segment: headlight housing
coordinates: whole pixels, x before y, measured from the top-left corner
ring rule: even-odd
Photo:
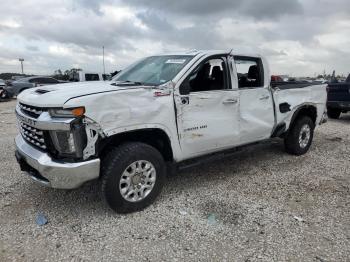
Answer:
[[[66,109],[60,108],[55,108],[49,109],[49,113],[51,116],[52,117],[68,117],[72,118],[73,117],[81,117],[83,116],[85,112],[85,108],[83,107],[77,107],[75,108],[70,108]]]
[[[76,149],[74,137],[72,132],[68,131],[50,131],[50,134],[51,138],[56,150],[61,154],[74,154],[76,151]]]
[[[87,142],[87,137],[85,129],[85,125],[83,123],[81,119],[77,118],[71,125],[71,129],[68,131],[59,130],[53,131],[49,131],[50,139],[54,148],[55,154],[59,157],[64,157],[77,159],[77,158],[81,159],[83,156],[83,151],[86,146]]]

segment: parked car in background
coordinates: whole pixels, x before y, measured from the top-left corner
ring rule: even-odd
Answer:
[[[0,90],[4,89],[2,88],[6,86],[6,84],[4,80],[2,79],[0,79]]]
[[[284,81],[283,78],[277,75],[272,75],[271,78],[271,82],[283,82]]]
[[[13,81],[17,81],[23,78],[27,78],[26,77],[25,75],[16,75],[11,77],[11,83]]]
[[[348,77],[345,82],[335,83],[329,83],[327,89],[328,91],[327,110],[328,115],[330,118],[337,119],[340,117],[341,113],[345,113],[349,111],[350,111],[350,73]]]
[[[69,79],[69,81],[75,82],[94,81],[100,81],[107,80],[107,75],[104,75],[100,73],[92,72],[77,71],[70,74]]]
[[[33,76],[31,77],[22,78],[20,79],[12,82],[3,88],[3,90],[0,95],[1,98],[8,98],[16,96],[24,90],[35,87],[47,85],[58,84],[63,82],[50,77],[44,76]]]

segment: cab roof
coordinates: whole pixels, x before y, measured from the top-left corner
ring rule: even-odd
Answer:
[[[239,53],[232,49],[228,50],[197,50],[193,49],[195,50],[180,51],[174,52],[170,52],[159,54],[162,55],[190,55],[194,56],[201,55],[210,55],[229,54],[233,54],[234,56],[253,57],[261,57],[261,55],[260,54],[246,53]]]

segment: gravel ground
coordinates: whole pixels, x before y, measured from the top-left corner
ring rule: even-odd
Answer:
[[[84,261],[179,261],[187,260],[208,261],[350,261],[350,115],[345,115],[339,120],[331,120],[316,131],[314,143],[309,153],[298,158],[284,153],[282,140],[277,140],[251,148],[228,159],[204,165],[195,169],[184,171],[170,178],[161,195],[154,205],[141,212],[125,215],[114,214],[106,205],[101,197],[99,184],[89,184],[75,190],[65,191],[41,187],[21,173],[15,160],[13,140],[17,133],[14,111],[15,101],[0,103],[0,157],[2,161],[0,172],[0,261],[52,261],[61,260]],[[38,213],[43,213],[49,221],[46,225],[38,226],[35,221]]]

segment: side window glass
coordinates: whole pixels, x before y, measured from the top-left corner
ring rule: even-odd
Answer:
[[[52,78],[39,78],[37,82],[39,82],[41,84],[52,84],[57,82]]]
[[[52,78],[43,78],[42,81],[43,79],[42,83],[47,84],[53,84],[58,83],[58,81]]]
[[[32,83],[36,83],[40,82],[38,80],[41,78],[33,78],[28,81],[28,82]]]
[[[262,87],[263,85],[263,79],[262,72],[261,63],[259,59],[253,60],[255,59],[235,58],[235,62],[238,78],[239,88],[252,87]]]
[[[34,82],[38,84],[45,84],[46,83],[44,78],[37,78],[37,80],[36,78]]]
[[[225,61],[221,58],[214,58],[216,59],[211,59],[207,61],[203,64],[196,68],[187,79],[187,84],[188,82],[190,88],[190,92],[199,92],[215,90],[219,90],[226,89],[226,83],[225,79],[226,71],[225,73],[226,68]]]

